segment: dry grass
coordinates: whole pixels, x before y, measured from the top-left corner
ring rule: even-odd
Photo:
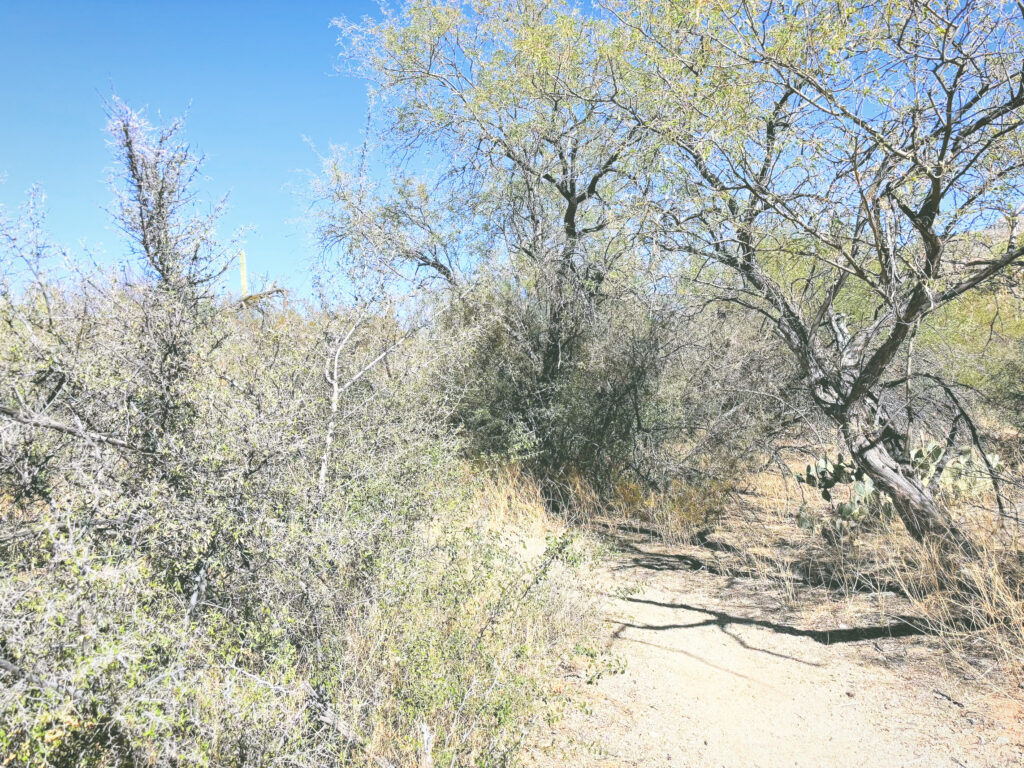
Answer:
[[[603,525],[652,529],[659,537],[680,545],[710,571],[751,578],[771,585],[771,593],[784,609],[798,612],[808,619],[831,617],[851,624],[868,614],[908,619],[928,632],[950,665],[969,677],[986,676],[1014,689],[1024,675],[1024,528],[1014,522],[999,523],[990,511],[996,507],[989,488],[947,499],[980,550],[978,559],[953,561],[910,538],[898,519],[881,517],[851,529],[842,537],[822,535],[822,528],[829,523],[830,507],[811,490],[776,472],[767,472],[748,479],[747,487],[726,506],[723,488],[707,488],[708,512],[701,508],[702,488],[680,490],[670,499],[641,494],[628,487],[620,494],[621,502],[610,506]],[[800,516],[818,521],[813,531],[797,525]]]
[[[615,485],[611,497],[600,502],[595,498],[587,506],[590,511],[587,519],[612,520],[656,529],[662,539],[678,543],[690,542],[710,533],[720,521],[728,503],[729,487],[725,482],[710,482],[699,487],[673,480],[665,491],[654,491],[630,480],[623,480]]]
[[[922,624],[946,647],[952,660],[968,672],[986,674],[995,670],[1018,683],[1024,674],[1024,549],[1018,533],[1004,530],[982,530],[973,536],[980,554],[974,559],[962,558],[952,561],[931,547],[912,545],[891,553],[886,569],[889,576],[911,603]]]

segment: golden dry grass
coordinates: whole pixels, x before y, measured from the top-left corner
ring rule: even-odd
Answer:
[[[933,637],[952,666],[971,676],[997,673],[1001,683],[1015,688],[1024,673],[1024,528],[992,513],[996,506],[990,487],[981,487],[969,495],[946,493],[944,499],[975,541],[980,556],[956,561],[912,539],[897,518],[882,515],[839,536],[822,536],[822,528],[829,523],[830,507],[815,491],[778,472],[766,472],[748,478],[744,489],[727,500],[728,490],[717,487],[680,489],[669,495],[645,494],[630,486],[622,486],[615,501],[604,508],[604,527],[648,527],[663,539],[692,548],[687,551],[714,572],[750,577],[772,585],[773,597],[813,621],[815,615],[855,623],[859,615],[886,614],[910,618]],[[820,522],[813,531],[797,525],[801,513]],[[1020,500],[1010,499],[1010,508]]]

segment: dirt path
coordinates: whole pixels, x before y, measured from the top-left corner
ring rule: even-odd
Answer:
[[[927,639],[883,619],[856,626],[809,627],[780,615],[754,580],[731,579],[694,568],[693,557],[637,537],[623,542],[599,580],[604,596],[608,655],[605,672],[591,685],[580,684],[581,700],[556,727],[539,766],[713,766],[717,768],[833,767],[877,766],[976,767],[1024,765],[1024,742],[1017,713],[1007,702],[965,688],[940,675]]]

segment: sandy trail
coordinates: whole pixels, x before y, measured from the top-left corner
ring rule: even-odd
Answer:
[[[768,609],[756,584],[693,570],[692,557],[637,537],[626,541],[599,578],[604,598],[608,652],[615,663],[595,683],[580,686],[583,701],[556,726],[538,764],[548,766],[708,766],[734,768],[901,766],[954,767],[1024,766],[1024,750],[1018,711],[990,694],[966,690],[925,662],[932,652],[910,628],[882,620],[868,625],[807,628]]]

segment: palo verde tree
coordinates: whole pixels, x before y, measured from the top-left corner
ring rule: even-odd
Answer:
[[[1002,277],[1012,277],[1024,251],[1018,236],[1024,190],[1024,6],[999,0],[893,0],[882,3],[728,3],[624,2],[607,8],[631,33],[631,49],[622,61],[635,91],[619,103],[663,150],[660,194],[651,202],[663,213],[662,245],[674,251],[709,292],[763,316],[798,363],[814,405],[839,428],[855,465],[889,496],[911,535],[971,549],[967,537],[936,500],[937,475],[927,482],[912,460],[913,408],[907,399],[908,383],[931,380],[949,401],[948,450],[964,426],[976,433],[952,386],[911,365],[911,341],[935,311]]]

